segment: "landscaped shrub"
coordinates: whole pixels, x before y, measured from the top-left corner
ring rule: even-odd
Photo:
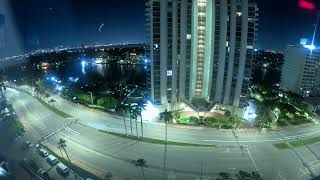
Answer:
[[[98,99],[97,101],[97,105],[102,106],[103,106],[108,109],[112,109],[116,107],[115,106],[120,102],[116,99],[117,98],[111,97],[106,96],[108,97],[103,97]]]
[[[205,118],[204,122],[206,126],[211,127],[227,129],[229,129],[233,128],[235,124],[235,120],[233,118],[225,119],[217,119],[210,117],[206,117],[208,118]],[[182,116],[184,117],[180,117],[179,121],[178,119],[177,122],[178,124],[191,125],[198,125],[200,122],[199,118],[194,116],[189,116],[191,117]]]
[[[205,123],[208,125],[206,126],[218,128],[230,129],[234,127],[235,123],[235,122],[232,118],[226,119],[216,119],[211,117],[207,117],[206,119],[205,117]]]
[[[193,116],[189,117],[183,116],[184,117],[180,117],[179,121],[178,119],[177,122],[178,124],[193,125],[197,125],[199,123],[199,119],[198,118]]]
[[[189,119],[190,123],[193,124],[198,124],[199,123],[199,119],[197,117],[191,116]]]

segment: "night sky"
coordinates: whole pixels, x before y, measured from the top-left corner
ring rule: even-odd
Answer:
[[[145,0],[10,0],[14,14],[21,33],[25,39],[26,49],[54,47],[59,45],[70,46],[83,44],[127,42],[131,43],[142,42],[146,42],[145,37],[144,20]],[[285,49],[287,44],[298,44],[300,37],[311,38],[316,18],[316,12],[304,10],[297,6],[297,0],[258,0],[259,12],[259,27],[256,45],[257,48]],[[319,35],[316,39],[316,44],[320,37]]]

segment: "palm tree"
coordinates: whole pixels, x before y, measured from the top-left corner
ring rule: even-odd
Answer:
[[[111,180],[112,176],[113,176],[111,172],[107,172],[109,173],[106,173],[105,178],[105,180]]]
[[[132,124],[133,113],[133,109],[131,105],[129,105],[128,109],[129,107],[129,111],[130,125],[131,135],[133,135]]]
[[[135,120],[136,132],[137,137],[139,138],[138,129],[137,123],[137,119],[139,114],[139,110],[137,105],[133,105],[132,108],[132,116]]]
[[[221,178],[216,179],[219,180],[227,180],[232,179],[231,176],[231,174],[227,172],[220,172],[219,175]]]
[[[146,161],[147,163],[147,161],[143,159],[139,159],[135,161],[135,165],[138,167],[139,165],[142,171],[143,179],[145,179],[144,168],[145,167],[147,167]]]
[[[167,109],[165,109],[165,111],[161,113],[160,114],[160,119],[163,119],[165,123],[165,144],[167,144],[167,126],[168,122],[171,122],[173,118],[172,113],[171,111],[167,111]]]
[[[45,93],[45,98],[48,99],[50,98],[50,94],[49,93]]]
[[[37,96],[40,96],[40,88],[37,84],[34,89],[34,93],[35,92]]]
[[[161,113],[160,114],[160,119],[163,119],[165,123],[165,144],[164,159],[163,167],[166,168],[166,161],[167,155],[166,157],[167,151],[167,126],[168,122],[171,122],[173,118],[172,112],[171,111],[167,111],[167,109],[165,109],[165,111]]]
[[[125,127],[126,135],[128,136],[127,128],[126,123],[126,117],[125,117],[129,109],[128,105],[121,103],[120,108],[121,112],[122,110],[123,115],[124,127]]]
[[[54,103],[57,101],[55,99],[51,99],[50,98],[49,103],[52,103],[53,108],[54,107]]]
[[[141,119],[140,118],[141,130],[141,136],[143,140],[143,125],[142,118],[143,120],[142,115],[142,111],[145,110],[146,104],[145,100],[143,99],[137,102],[138,114],[139,115]]]
[[[64,151],[67,157],[69,162],[71,163],[71,161],[67,152],[66,151],[65,146],[66,148],[66,140],[65,140],[61,138],[58,143],[59,148],[62,148]]]

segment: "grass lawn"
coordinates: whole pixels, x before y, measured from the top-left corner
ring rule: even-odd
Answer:
[[[67,118],[72,117],[72,116],[62,111],[61,111],[58,109],[50,105],[44,101],[40,98],[36,96],[34,97],[44,106],[48,109],[60,116],[64,118]]]
[[[304,139],[299,140],[290,142],[290,144],[294,147],[304,146],[306,143],[306,145],[311,144],[313,144],[317,142],[320,142],[320,136],[316,137],[315,137]]]
[[[292,141],[289,141],[289,144],[293,147],[298,147],[306,145],[313,144],[319,142],[320,142],[320,136],[316,137],[308,138],[304,139]],[[274,146],[278,149],[287,149],[291,148],[285,143],[276,143],[272,145]]]
[[[79,175],[83,178],[87,178],[90,177],[92,179],[98,180],[102,180],[104,179],[100,178],[93,174],[79,167],[74,165],[67,160],[58,155],[48,148],[46,147],[47,150],[53,155],[62,163],[68,167],[70,169]]]
[[[274,143],[273,146],[276,147],[276,148],[281,150],[282,149],[289,149],[290,148],[288,144],[284,143]]]
[[[105,133],[111,135],[123,138],[134,140],[136,141],[136,140],[147,143],[157,144],[164,145],[165,143],[165,141],[164,140],[149,138],[144,137],[143,139],[138,139],[134,136],[127,136],[124,134],[111,132],[100,130],[98,130]],[[199,144],[187,143],[177,142],[171,141],[167,141],[167,145],[184,146],[201,147],[216,147],[216,145]]]

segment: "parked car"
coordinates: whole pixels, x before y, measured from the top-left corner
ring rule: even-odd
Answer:
[[[22,149],[25,150],[34,146],[30,141],[25,141],[24,143],[23,141]]]
[[[47,157],[49,154],[45,149],[41,148],[40,147],[39,152],[42,157]]]
[[[46,171],[42,168],[40,168],[37,172],[39,175],[47,180],[52,180],[52,179],[48,172]]]
[[[27,158],[24,158],[20,163],[20,164],[26,171],[27,172],[33,177],[36,177],[37,179],[41,179],[39,175],[37,174],[38,166],[35,161],[31,160]]]
[[[66,166],[62,163],[58,163],[57,167],[56,168],[57,172],[64,176],[67,176],[69,174],[69,170],[67,166]]]
[[[50,165],[54,166],[55,165],[59,162],[57,158],[56,157],[52,155],[48,155],[47,157],[47,161]]]

